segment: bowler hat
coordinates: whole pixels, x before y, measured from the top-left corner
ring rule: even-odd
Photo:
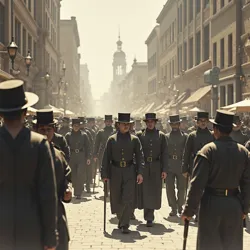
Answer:
[[[117,122],[120,123],[131,123],[130,113],[118,113],[118,118]]]
[[[59,121],[56,119],[54,119],[53,111],[49,109],[41,109],[36,112],[36,120],[33,120],[33,123],[39,125],[53,125],[57,123]]]
[[[210,119],[210,122],[216,125],[218,125],[224,127],[230,127],[234,126],[234,113],[227,111],[221,110],[217,110],[215,119]]]
[[[113,120],[113,116],[111,115],[105,115],[104,120],[107,121],[112,121]]]
[[[72,121],[72,125],[79,124],[81,123],[81,120],[78,118],[73,118]]]
[[[203,112],[197,112],[197,120],[202,119],[209,119],[209,113],[207,112],[201,111]]]
[[[28,92],[24,92],[24,87],[23,89],[24,82],[21,80],[7,80],[9,81],[5,81],[0,84],[0,112],[12,112],[16,111],[23,110],[37,103],[39,99],[39,97],[33,93]]]
[[[169,118],[168,123],[172,124],[171,123],[173,124],[176,123],[180,123],[182,121],[179,116],[180,115],[170,115]]]
[[[157,117],[156,119],[156,114],[154,113],[148,113],[144,115],[146,116],[145,117],[144,122],[149,120],[153,120],[158,121]]]

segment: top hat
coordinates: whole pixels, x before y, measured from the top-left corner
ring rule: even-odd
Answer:
[[[39,99],[39,97],[33,93],[28,92],[24,92],[24,90],[23,86],[24,82],[21,80],[7,80],[9,81],[5,81],[0,84],[0,112],[12,112],[16,111],[23,110],[37,103]]]
[[[79,124],[80,126],[81,120],[78,118],[72,118],[72,125]]]
[[[91,117],[89,118],[87,118],[87,122],[95,122],[95,118]]]
[[[171,123],[173,124],[176,123],[180,123],[182,121],[179,116],[180,115],[170,115],[169,118],[168,123],[172,124]]]
[[[49,109],[41,109],[36,112],[36,120],[33,120],[33,123],[39,125],[53,125],[57,123],[59,121],[56,119],[54,119],[53,111]]]
[[[118,118],[117,122],[120,123],[131,123],[130,113],[118,113]]]
[[[240,123],[241,123],[241,120],[239,115],[234,115],[234,117],[233,121],[235,124]]]
[[[210,119],[210,122],[216,125],[218,125],[224,127],[232,127],[234,124],[234,113],[227,111],[221,110],[217,110],[215,119]]]
[[[200,111],[202,112],[197,112],[197,120],[202,119],[209,119],[209,113],[208,112]]]
[[[107,121],[112,121],[113,120],[113,116],[111,115],[105,115],[104,120]]]
[[[156,114],[154,113],[148,113],[144,115],[146,116],[145,117],[144,122],[148,120],[153,120],[158,121],[157,117],[156,119]]]

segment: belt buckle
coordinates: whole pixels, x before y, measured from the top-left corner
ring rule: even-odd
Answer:
[[[152,162],[153,161],[152,157],[147,157],[147,162]]]
[[[126,161],[120,161],[120,167],[126,167],[127,165]]]
[[[75,153],[79,154],[78,153],[81,151],[79,149],[75,149]]]
[[[225,195],[227,198],[228,194],[228,189],[226,189],[225,191]]]
[[[177,155],[173,155],[172,159],[173,157],[173,160],[177,160],[178,159]]]

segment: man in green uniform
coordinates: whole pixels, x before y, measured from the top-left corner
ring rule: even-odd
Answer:
[[[197,245],[197,250],[212,250],[216,249],[227,250],[243,250],[243,220],[246,216],[248,212],[250,201],[250,155],[246,148],[232,140],[229,133],[232,131],[233,119],[233,113],[225,111],[218,110],[216,116],[215,120],[210,120],[214,125],[213,129],[216,140],[204,146],[198,153],[194,162],[194,170],[192,176],[190,189],[187,201],[182,218],[185,220],[190,220],[200,203]]]
[[[112,214],[117,214],[119,221],[118,227],[122,230],[123,233],[129,233],[130,218],[133,210],[133,206],[135,198],[136,183],[140,185],[143,181],[144,157],[140,141],[137,137],[129,133],[130,123],[130,114],[124,113],[120,113],[118,116],[118,123],[119,131],[111,136],[109,138],[106,146],[102,163],[101,172],[102,179],[106,182],[109,181],[110,183],[111,208]],[[136,162],[136,166],[134,163],[134,157]]]
[[[190,133],[187,139],[183,156],[182,168],[182,172],[185,178],[188,178],[188,175],[191,175],[193,168],[193,161],[197,153],[202,147],[208,143],[213,141],[214,139],[212,132],[207,128],[209,114],[208,112],[198,112],[197,115],[197,130]],[[196,222],[198,218],[199,217],[196,217]]]
[[[239,115],[235,115],[234,118],[234,122],[235,126],[234,126],[232,131],[230,135],[232,139],[238,143],[242,144],[240,145],[245,145],[245,144],[248,140],[249,139],[247,135],[242,133],[241,129],[242,127],[242,122]]]
[[[88,139],[87,135],[80,130],[80,121],[78,118],[74,118],[73,120],[72,118],[72,131],[67,134],[66,135],[66,139],[70,147],[71,153],[70,165],[72,170],[72,181],[74,189],[74,195],[75,195],[77,199],[81,199],[84,183],[84,178],[86,178],[86,168],[88,168],[90,164],[90,159],[91,153]]]
[[[59,243],[56,249],[59,250],[69,250],[69,232],[67,222],[66,212],[64,207],[63,202],[68,203],[71,201],[72,193],[71,174],[71,170],[65,158],[65,154],[61,151],[54,145],[52,141],[54,134],[54,128],[58,121],[53,117],[53,111],[49,110],[38,110],[36,114],[37,119],[33,121],[36,127],[36,131],[41,134],[46,136],[50,144],[50,148],[52,153],[52,155],[54,162],[56,178],[57,185],[58,203],[58,221],[57,223],[58,227],[59,239]]]
[[[0,130],[0,153],[1,157],[0,164],[0,198],[1,202],[0,225],[0,249],[5,250],[19,250],[23,249],[42,250],[55,250],[57,245],[57,201],[56,186],[54,166],[49,143],[44,137],[24,127],[24,122],[27,108],[37,103],[38,97],[32,93],[24,93],[24,83],[20,80],[11,80],[0,83],[0,115],[3,119],[4,123]]]
[[[182,121],[179,117],[179,115],[170,115],[168,121],[172,129],[172,131],[166,135],[167,139],[168,149],[168,157],[169,157],[168,161],[167,172],[166,187],[168,202],[172,210],[169,215],[172,216],[177,216],[177,209],[179,214],[183,213],[182,212],[182,206],[184,205],[185,199],[186,182],[185,178],[182,174],[182,168],[181,170],[182,162],[182,158],[187,138],[187,134],[180,130],[180,125]],[[175,182],[177,185],[177,199],[176,197],[175,186]]]
[[[144,121],[146,124],[147,129],[138,133],[137,134],[141,142],[144,155],[145,163],[144,180],[142,186],[140,190],[141,192],[140,196],[142,197],[142,205],[144,209],[144,218],[147,222],[147,227],[152,227],[154,219],[154,210],[157,210],[161,208],[162,188],[162,179],[166,178],[167,174],[166,174],[168,162],[168,153],[166,139],[165,135],[155,127],[158,120],[155,113],[146,113]]]

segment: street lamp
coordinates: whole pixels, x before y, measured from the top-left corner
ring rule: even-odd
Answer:
[[[13,71],[14,69],[14,62],[17,54],[18,48],[17,44],[14,41],[14,37],[12,37],[12,41],[11,42],[8,46],[7,49],[9,56],[11,60],[12,66]]]
[[[27,70],[27,76],[29,76],[29,71],[32,61],[32,59],[30,51],[28,51],[28,53],[26,57],[25,58],[25,62]]]
[[[48,86],[50,78],[50,74],[47,72],[45,76],[46,90],[46,105],[49,105],[48,94]]]

